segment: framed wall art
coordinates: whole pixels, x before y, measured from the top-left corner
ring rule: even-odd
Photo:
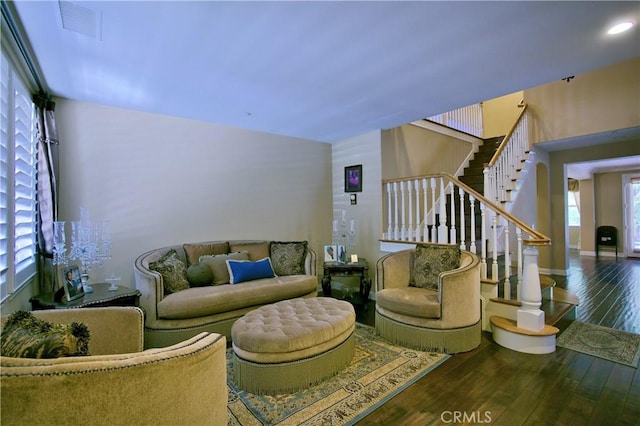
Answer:
[[[362,192],[362,165],[354,165],[345,167],[345,192]]]

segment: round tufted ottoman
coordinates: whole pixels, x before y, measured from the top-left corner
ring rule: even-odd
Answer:
[[[231,330],[233,352],[234,382],[243,390],[257,394],[274,394],[295,392],[328,378],[347,366],[353,357],[354,345],[355,311],[350,303],[330,298],[301,298],[282,301],[253,310],[235,322]]]

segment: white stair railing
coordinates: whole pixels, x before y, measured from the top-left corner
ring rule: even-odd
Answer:
[[[514,125],[507,134],[484,170],[484,196],[497,204],[506,203],[513,200],[517,187],[517,183],[521,173],[524,169],[524,164],[529,158],[530,154],[527,106],[523,105],[520,113]]]
[[[530,273],[523,275],[523,257],[527,249],[533,249],[537,246],[550,245],[550,238],[534,229],[513,216],[502,207],[447,173],[440,173],[415,177],[387,180],[383,182],[383,196],[387,214],[382,241],[410,243],[425,242],[455,244],[478,255],[481,260],[481,279],[499,282],[498,246],[504,248],[504,296],[507,300],[512,298],[509,279],[512,271],[512,261],[516,263],[515,267],[518,283],[515,298],[520,301],[521,295],[534,293],[540,290],[539,275]],[[491,253],[489,258],[487,247],[491,248]],[[480,227],[480,236],[475,232]],[[527,271],[534,271],[531,266]],[[488,264],[492,265],[489,272]],[[480,212],[478,219],[476,212]]]
[[[475,104],[451,111],[429,117],[426,119],[463,132],[479,137],[483,137],[482,108],[481,104]]]

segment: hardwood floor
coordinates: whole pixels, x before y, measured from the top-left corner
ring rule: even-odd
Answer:
[[[492,341],[490,333],[483,333],[481,345],[473,351],[454,355],[442,365],[356,424],[359,425],[428,425],[451,424],[534,425],[640,425],[640,374],[637,369],[558,347],[554,353],[542,355],[523,354],[501,347]],[[640,259],[580,257],[573,253],[570,262],[568,276],[555,276],[558,286],[575,293],[580,299],[577,316],[578,320],[640,334]],[[358,314],[358,321],[373,325],[374,306],[369,306],[367,310]]]

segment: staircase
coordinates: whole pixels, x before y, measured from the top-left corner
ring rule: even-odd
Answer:
[[[474,155],[473,159],[469,162],[468,166],[463,169],[463,174],[458,179],[480,194],[484,194],[484,169],[493,156],[504,138],[503,136],[487,139],[483,139],[483,143],[478,146],[478,150]],[[481,235],[481,211],[478,209],[474,211],[475,215],[474,222],[476,227],[475,232],[476,237]],[[471,235],[470,223],[472,223],[470,210],[466,209],[464,213],[465,219],[465,235]],[[459,216],[455,216],[455,225],[459,230],[461,225]],[[446,211],[451,211],[450,198],[447,198],[447,204]],[[477,241],[478,246],[481,241]]]
[[[530,159],[526,105],[522,105],[522,111],[513,127],[504,138],[493,138],[484,142],[459,179],[445,173],[383,181],[383,196],[385,204],[386,225],[381,242],[381,251],[394,251],[407,248],[407,243],[424,241],[439,243],[456,244],[479,255],[481,262],[481,290],[483,309],[483,330],[492,332],[495,340],[498,344],[520,352],[541,354],[555,351],[555,335],[575,318],[578,298],[562,289],[556,288],[553,278],[539,275],[537,246],[549,245],[551,240],[509,213],[514,194],[518,192],[520,180]]]

